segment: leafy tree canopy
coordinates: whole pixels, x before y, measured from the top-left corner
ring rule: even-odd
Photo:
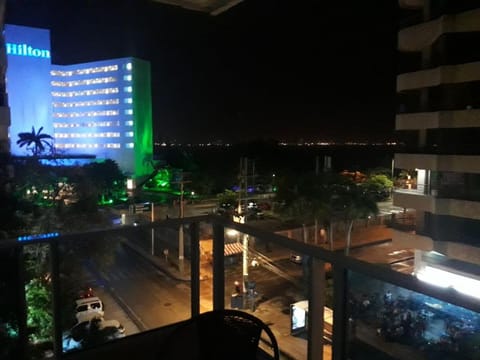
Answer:
[[[51,297],[51,292],[44,280],[40,279],[32,279],[26,286],[26,298],[28,311],[27,314],[27,324],[31,331],[31,337],[34,342],[51,339],[53,334],[53,319]]]

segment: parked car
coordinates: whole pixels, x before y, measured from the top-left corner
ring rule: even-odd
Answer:
[[[297,264],[302,264],[302,259],[303,259],[301,255],[295,254],[291,253],[293,254],[290,254],[290,261]]]
[[[63,351],[68,351],[85,348],[116,339],[125,337],[125,328],[116,320],[106,320],[102,317],[95,317],[90,320],[81,322],[77,324],[69,330],[63,333],[62,341]]]
[[[264,213],[260,209],[254,208],[256,209],[252,209],[247,212],[247,218],[253,220],[264,219]]]
[[[93,289],[91,287],[87,287],[79,291],[79,298],[84,299],[82,298],[87,298],[94,297]]]
[[[267,211],[271,210],[271,205],[267,202],[263,202],[258,204],[258,207],[260,210]]]
[[[104,305],[100,298],[94,296],[94,297],[81,298],[76,300],[76,313],[75,315],[78,323],[83,323],[81,322],[89,321],[97,317],[104,317]]]

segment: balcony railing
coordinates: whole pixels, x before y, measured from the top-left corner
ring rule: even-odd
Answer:
[[[359,359],[380,354],[398,359],[420,358],[427,354],[448,354],[454,358],[460,339],[480,334],[480,305],[476,299],[452,290],[428,285],[414,277],[310,244],[297,241],[251,226],[232,222],[216,215],[182,219],[171,219],[138,226],[120,226],[109,230],[6,240],[0,242],[0,256],[13,264],[10,274],[3,273],[2,284],[8,287],[0,293],[1,302],[11,304],[13,316],[9,325],[14,334],[1,350],[14,358],[27,359],[54,356],[58,359],[134,358],[155,359],[162,341],[176,324],[206,310],[238,307],[253,312],[272,327],[285,357],[299,359],[346,359],[354,353]],[[104,301],[106,319],[123,314],[122,321],[128,336],[104,343],[92,341],[79,350],[67,351],[65,337],[74,322],[74,297],[71,292],[72,284],[89,285]],[[41,330],[31,326],[35,320],[32,305],[39,302],[28,290],[32,278],[38,278],[39,273],[51,294],[52,330],[47,342],[32,337],[32,332]],[[226,237],[236,237],[242,245],[243,261],[234,262],[225,250]],[[291,305],[299,300],[306,300],[308,312],[304,325],[291,316]],[[432,321],[450,326],[455,316],[463,332],[453,336],[437,333]],[[241,303],[234,296],[233,279],[246,280]],[[184,260],[179,253],[178,230],[181,224],[186,228]],[[324,311],[326,305],[333,310],[333,330],[331,336],[325,336],[328,326]],[[301,265],[289,261],[291,254],[299,255]],[[463,355],[475,349],[463,344]],[[49,264],[49,268],[39,268],[44,260]],[[2,328],[6,327],[7,320],[0,318]]]

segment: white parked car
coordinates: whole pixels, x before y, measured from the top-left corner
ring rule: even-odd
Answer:
[[[85,348],[116,339],[125,337],[125,328],[116,320],[106,320],[100,317],[95,317],[88,321],[80,322],[69,330],[63,333],[63,352]]]
[[[295,254],[292,253],[290,256],[290,261],[297,264],[302,264],[302,261],[303,259],[301,255]]]
[[[102,301],[97,297],[87,297],[89,298],[84,298],[76,300],[76,318],[79,324],[80,323],[91,320],[98,317],[103,318],[104,314],[104,306]]]

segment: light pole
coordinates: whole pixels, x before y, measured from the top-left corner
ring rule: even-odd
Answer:
[[[183,224],[180,224],[179,229],[178,246],[178,250],[179,270],[182,275],[184,271],[184,237]],[[174,182],[171,184],[180,184],[180,197],[179,214],[179,218],[183,220],[184,214],[184,183],[189,183],[192,181],[185,181],[183,176],[189,173],[182,172],[180,175],[180,181]]]
[[[155,255],[154,238],[155,238],[154,231],[153,223],[155,219],[154,218],[154,204],[155,203],[151,202],[151,221],[152,225],[151,232],[151,253],[153,257]]]
[[[184,239],[183,224],[180,224],[179,231],[179,247],[178,252],[179,266],[179,270],[182,275],[184,271]],[[184,209],[183,205],[184,199],[183,193],[184,189],[183,174],[182,176],[182,180],[180,183],[180,197],[179,218],[183,220],[184,214]]]

